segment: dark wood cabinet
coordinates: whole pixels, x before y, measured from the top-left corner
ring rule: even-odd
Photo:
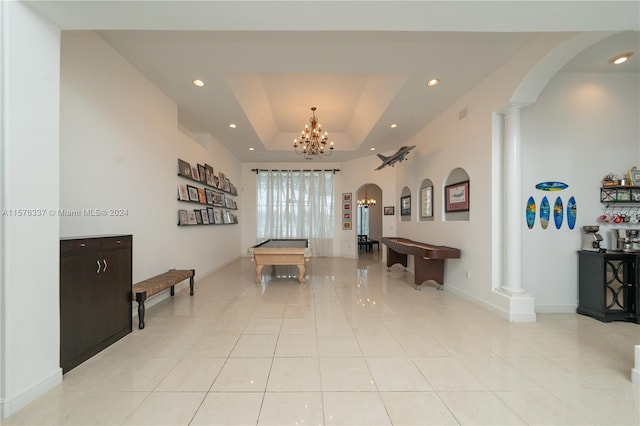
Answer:
[[[61,367],[65,373],[107,347],[132,331],[132,235],[118,235],[65,239],[60,241],[60,351]]]
[[[605,322],[619,320],[640,323],[640,297],[639,274],[640,256],[636,253],[579,251],[579,270],[578,313],[588,315]]]

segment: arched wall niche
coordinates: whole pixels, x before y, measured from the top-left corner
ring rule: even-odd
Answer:
[[[406,186],[402,188],[399,207],[400,220],[403,222],[411,222],[412,205],[411,194],[411,190]],[[403,214],[403,212],[407,213],[405,212],[408,202],[409,214]],[[405,197],[409,197],[408,199]]]
[[[418,221],[434,221],[434,201],[436,198],[434,192],[434,186],[432,180],[427,178],[422,181],[418,193],[419,198],[418,201]]]
[[[443,216],[445,221],[469,221],[469,215],[471,207],[470,186],[470,178],[467,172],[462,168],[454,168],[449,174],[444,184],[442,194]],[[455,201],[454,199],[448,200],[448,195],[452,196],[461,197]],[[452,204],[454,206],[452,211]]]

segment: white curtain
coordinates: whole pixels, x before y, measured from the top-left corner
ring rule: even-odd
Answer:
[[[334,207],[334,176],[333,171],[266,171],[257,172],[257,238],[261,240],[271,238],[283,238],[288,239],[309,238],[313,256],[333,256],[333,239],[335,230]]]

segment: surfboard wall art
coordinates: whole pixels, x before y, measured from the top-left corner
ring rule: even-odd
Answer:
[[[550,205],[548,200],[546,196],[544,196],[541,201],[540,203],[539,210],[540,224],[543,229],[547,229],[550,217]]]
[[[557,197],[555,201],[553,211],[554,221],[556,228],[556,229],[560,229],[562,225],[564,216],[564,208],[563,203],[561,197]]]
[[[534,199],[531,195],[527,201],[526,208],[526,214],[525,212],[526,221],[528,228],[531,229],[533,228],[535,222],[536,212],[536,204]]]
[[[566,183],[554,181],[550,181],[546,182],[541,182],[535,185],[536,189],[544,191],[560,191],[565,189],[569,187]]]
[[[577,215],[577,206],[575,198],[572,195],[567,202],[566,210],[567,220],[567,225],[570,229],[574,229],[576,223]]]

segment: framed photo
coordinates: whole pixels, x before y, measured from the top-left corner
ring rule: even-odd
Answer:
[[[189,199],[189,194],[187,189],[187,185],[183,184],[179,184],[178,187],[178,198],[179,200],[188,201]]]
[[[195,218],[196,218],[196,222],[197,224],[201,224],[203,223],[201,211],[199,210],[194,210]]]
[[[198,194],[198,200],[201,204],[205,204],[207,203],[206,196],[204,188],[197,188]]]
[[[351,225],[351,221],[343,221],[342,224],[342,229],[345,230],[350,230],[352,229]]]
[[[628,170],[628,174],[630,185],[639,186],[640,184],[640,170],[634,169]]]
[[[202,224],[204,225],[208,225],[209,223],[209,213],[207,213],[207,209],[200,209],[200,215],[202,218]]]
[[[205,188],[206,203],[212,205],[213,203],[213,191],[208,188]]]
[[[188,225],[188,219],[187,210],[178,210],[178,224],[181,225]]]
[[[194,211],[188,211],[187,214],[187,222],[189,225],[193,225],[197,224],[195,213]]]
[[[411,215],[411,197],[412,196],[408,195],[400,198],[401,216],[404,216]]]
[[[198,167],[196,166],[191,166],[191,175],[192,179],[199,181],[200,181],[200,177]]]
[[[209,165],[205,164],[205,170],[206,184],[210,186],[214,186],[214,178],[213,180],[214,172],[213,167]]]
[[[198,169],[199,177],[201,182],[206,183],[206,170],[204,165],[200,164],[197,165]]]
[[[428,218],[433,217],[433,186],[429,186],[421,188],[420,193],[421,206],[420,213],[420,218]]]
[[[346,202],[350,203],[352,200],[352,193],[343,193],[342,195],[342,199],[343,203]]]
[[[350,221],[351,219],[351,212],[343,212],[342,220],[343,219],[345,221]]]
[[[192,177],[191,164],[181,159],[178,159],[178,173],[179,175],[191,178]]]
[[[207,208],[208,219],[210,224],[215,224],[215,221],[214,212],[213,208]]]
[[[218,209],[215,209],[214,211],[214,215],[215,223],[218,224],[223,224],[224,222],[223,218],[223,214],[222,210]]]
[[[469,211],[469,202],[470,198],[469,187],[469,181],[465,181],[454,184],[445,186],[445,212]]]
[[[393,206],[386,206],[383,208],[384,214],[385,215],[395,215],[395,207]]]
[[[351,203],[349,202],[343,202],[343,206],[342,206],[344,211],[351,211]]]
[[[188,198],[190,201],[194,201],[199,202],[198,188],[190,185],[186,185],[188,192]]]

